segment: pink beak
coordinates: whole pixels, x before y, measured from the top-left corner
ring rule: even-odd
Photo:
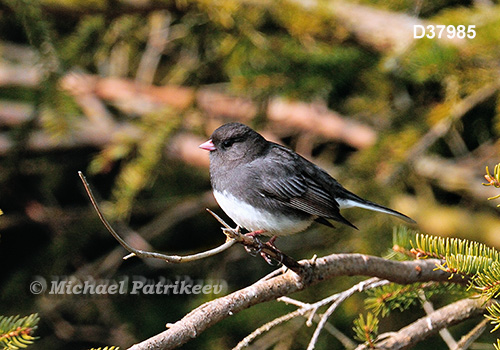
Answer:
[[[216,148],[213,143],[211,139],[205,142],[200,145],[199,144],[199,148],[209,151],[213,151],[217,149]]]

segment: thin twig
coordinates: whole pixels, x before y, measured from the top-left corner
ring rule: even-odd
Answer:
[[[325,326],[328,319],[342,302],[352,295],[357,292],[361,292],[365,290],[385,285],[391,282],[387,280],[382,280],[378,278],[371,278],[358,284],[339,294],[335,301],[327,310],[321,317],[320,321],[308,345],[307,350],[313,350],[315,347],[317,341],[322,330]]]
[[[323,323],[320,330],[316,329],[317,335],[326,325],[326,320],[323,321],[324,316],[320,318],[316,313],[319,308],[334,301],[338,307],[338,304],[357,291],[361,292],[367,289],[373,288],[390,283],[386,280],[381,280],[378,278],[372,278],[361,282],[346,291],[332,295],[321,300],[311,304],[301,302],[285,296],[277,299],[279,301],[294,305],[299,307],[299,309],[279,317],[263,325],[255,330],[239,342],[232,350],[240,350],[246,347],[256,338],[265,332],[267,332],[272,328],[277,326],[296,317],[308,315],[307,324],[309,327],[313,319],[318,320]],[[331,326],[329,331],[335,333],[335,331]]]
[[[272,278],[283,274],[286,273],[287,269],[287,267],[286,266],[282,266],[282,268],[274,270],[270,273],[258,280],[259,281],[263,281],[268,280]]]
[[[301,308],[306,307],[311,304],[307,303],[305,303],[294,299],[286,296],[284,296],[277,299],[277,301],[279,301],[289,304],[294,305]]]
[[[347,336],[331,323],[327,322],[325,325],[324,329],[337,339],[346,349],[347,350],[352,350],[356,348],[357,347],[357,343]],[[319,320],[320,317],[317,315],[315,315],[315,321]]]
[[[452,350],[464,350],[469,349],[470,345],[484,332],[488,325],[489,320],[487,318],[483,318],[483,320],[479,323],[468,333],[461,338],[457,344],[457,346]]]
[[[298,262],[279,251],[278,249],[271,245],[264,244],[256,237],[240,234],[238,230],[233,229],[211,210],[207,208],[207,211],[223,225],[223,231],[227,238],[226,242],[218,247],[199,253],[185,256],[171,255],[167,255],[162,253],[146,251],[134,248],[127,243],[114,229],[105,217],[97,202],[88,182],[80,170],[78,173],[92,204],[100,219],[106,228],[111,234],[130,254],[126,255],[123,259],[127,259],[134,256],[142,258],[154,258],[163,260],[170,263],[177,263],[193,261],[203,259],[207,257],[215,255],[231,247],[234,243],[238,242],[259,252],[266,255],[275,260],[281,263],[298,274],[302,271],[302,267]]]
[[[241,350],[248,346],[253,340],[262,334],[279,325],[298,316],[303,315],[308,310],[302,308],[296,310],[292,312],[279,317],[263,325],[255,330],[250,334],[240,341],[232,350]]]
[[[151,252],[138,249],[132,247],[123,239],[120,236],[113,228],[103,214],[95,198],[88,182],[82,172],[80,170],[78,173],[93,206],[102,223],[111,234],[126,250],[131,253],[124,257],[124,260],[134,256],[142,258],[154,258],[163,260],[170,263],[179,263],[193,261],[203,259],[207,257],[215,255],[231,247],[237,240],[231,239],[227,240],[225,243],[213,249],[196,254],[183,256],[173,255],[168,255],[156,252]]]
[[[447,328],[444,328],[439,331],[440,336],[447,345],[450,350],[454,349],[457,347],[457,343]],[[429,315],[435,311],[432,303],[428,301],[423,290],[422,289],[418,291],[418,295],[421,300],[423,303],[423,308],[427,315]]]

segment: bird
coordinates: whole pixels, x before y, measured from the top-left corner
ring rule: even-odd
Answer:
[[[241,123],[231,122],[218,127],[212,134],[209,140],[201,144],[199,148],[209,151],[210,167],[210,179],[215,199],[224,212],[236,223],[238,228],[244,228],[251,233],[274,237],[290,235],[305,230],[315,221],[330,227],[334,227],[329,219],[357,229],[357,227],[341,215],[340,209],[357,207],[392,215],[410,223],[416,223],[413,219],[397,211],[364,199],[346,189],[323,169],[288,148],[268,140],[248,126]]]

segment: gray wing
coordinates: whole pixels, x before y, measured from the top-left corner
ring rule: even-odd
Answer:
[[[313,175],[317,170],[322,171],[313,164],[287,149],[280,146],[275,147],[271,150],[272,154],[268,155],[264,164],[263,163],[258,171],[260,178],[258,191],[264,196],[268,198],[273,199],[287,206],[318,217],[320,223],[329,224],[324,218],[332,219],[354,227],[356,227],[340,215],[339,206],[330,190],[317,181]],[[332,177],[331,181],[336,181]],[[269,165],[273,164],[272,169]],[[311,165],[314,169],[310,169]]]

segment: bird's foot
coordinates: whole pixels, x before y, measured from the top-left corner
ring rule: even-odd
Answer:
[[[264,245],[258,236],[259,236],[266,231],[264,230],[257,230],[245,234],[245,236],[250,237],[254,238],[253,239],[257,244],[257,248],[253,247],[244,246],[246,251],[251,255],[253,256],[257,256],[258,254],[262,254],[261,252]]]
[[[260,252],[260,255],[269,265],[274,266],[276,265],[274,261],[271,259],[269,255],[263,252]]]
[[[257,245],[257,247],[250,247],[245,245],[244,247],[247,252],[251,255],[253,256],[257,256],[258,254],[262,254],[262,252],[261,252],[264,246],[264,244],[259,238],[255,236],[250,236],[253,238]]]
[[[262,252],[260,253],[262,257],[269,265],[278,266],[282,263],[283,253],[278,249],[274,243],[276,240],[278,236],[275,235],[270,238],[265,244],[274,250],[281,259],[279,260],[274,261],[266,254]]]
[[[273,248],[279,251],[277,248],[274,243],[276,240],[278,236],[275,235],[270,238],[266,243],[266,244],[272,248]]]
[[[266,253],[262,250],[266,245],[281,255],[283,254],[281,253],[274,243],[278,236],[271,237],[267,242],[263,243],[258,237],[267,231],[265,230],[255,230],[244,235],[250,237],[254,239],[258,246],[257,248],[245,246],[245,249],[250,255],[255,256],[258,254],[270,265],[274,266],[281,264],[281,261],[278,261],[278,264],[276,264],[274,260]]]

